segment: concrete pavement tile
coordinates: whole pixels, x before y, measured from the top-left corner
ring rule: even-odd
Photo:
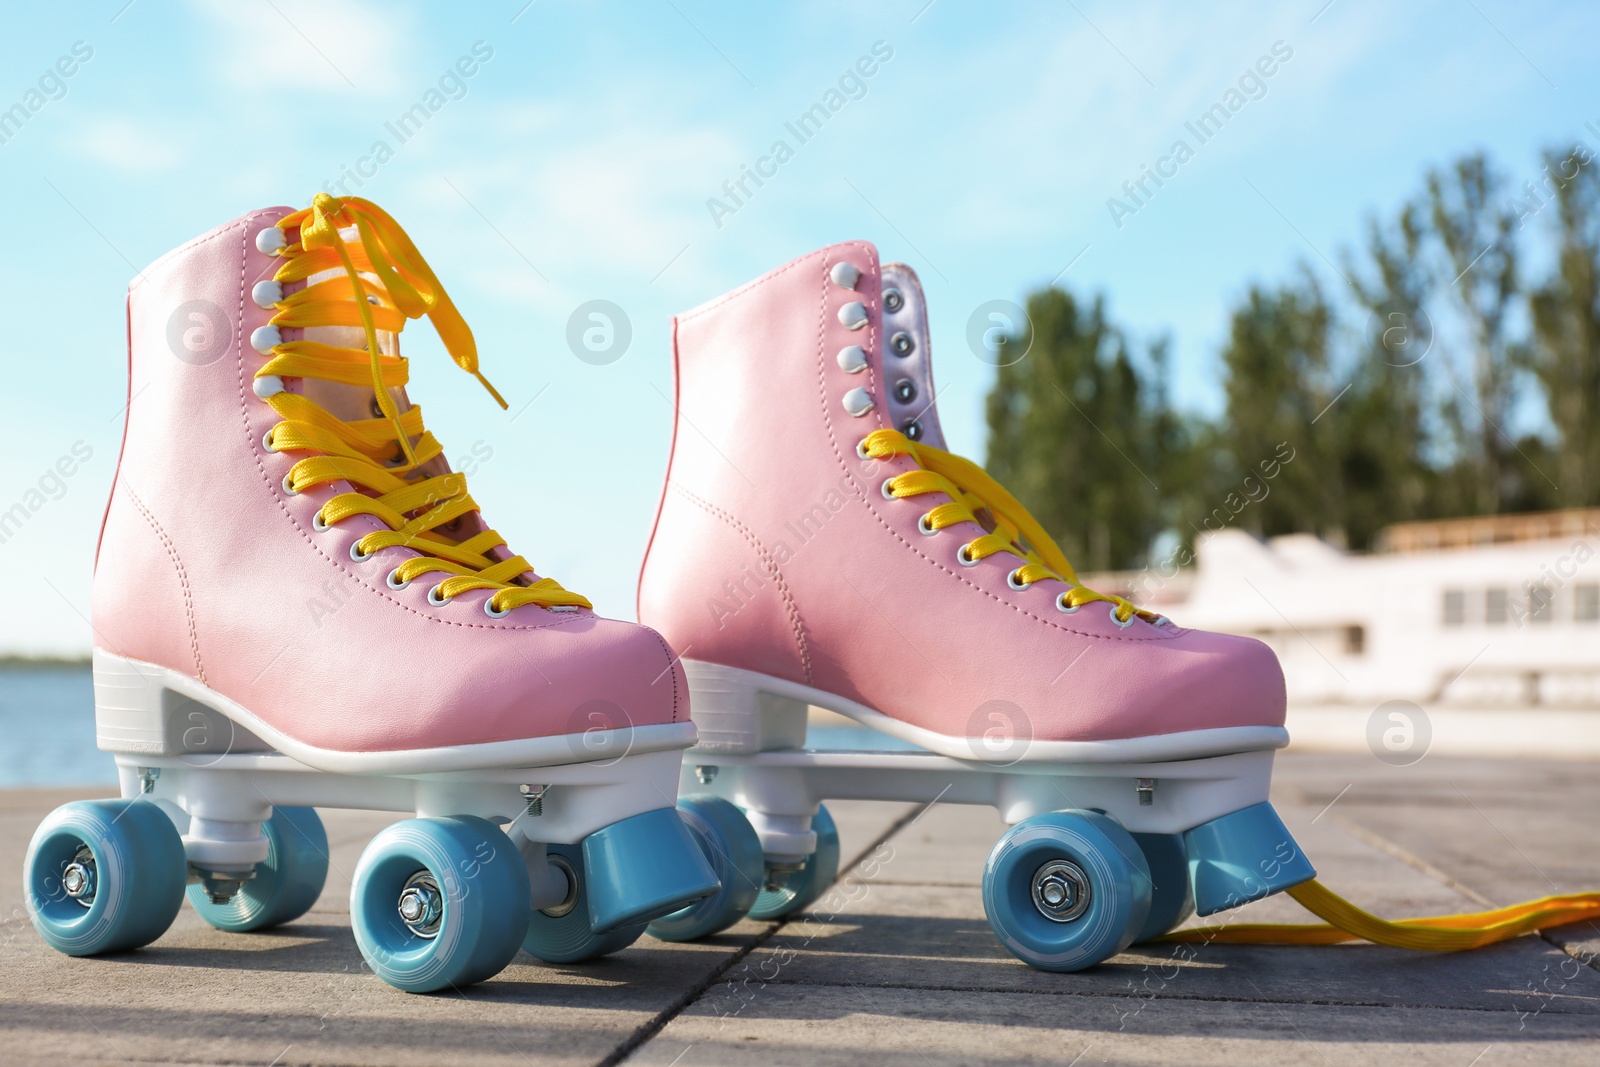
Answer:
[[[1476,899],[1500,906],[1549,894],[1600,890],[1600,853],[1583,842],[1593,841],[1592,813],[1600,809],[1600,777],[1587,765],[1556,761],[1540,762],[1425,758],[1410,767],[1391,768],[1367,761],[1323,757],[1292,760],[1287,789],[1311,803],[1342,792],[1328,820],[1397,846],[1397,852],[1455,882]],[[1586,923],[1544,931],[1543,937],[1592,970],[1600,971],[1600,923]]]
[[[1007,828],[994,809],[986,806],[940,804],[895,835],[893,842],[893,859],[879,880],[907,884],[972,886],[975,892],[981,887],[984,866],[990,851]]]
[[[495,980],[461,994],[407,996],[386,986],[366,971],[348,924],[349,877],[367,840],[396,817],[385,813],[322,811],[330,839],[330,876],[323,895],[308,916],[275,931],[240,936],[213,930],[188,906],[155,946],[114,957],[69,960],[44,946],[21,910],[21,859],[34,826],[52,808],[84,792],[56,790],[0,793],[7,805],[0,838],[9,919],[0,919],[0,1026],[9,1036],[6,1063],[14,1054],[52,1063],[145,1060],[290,1064],[593,1063],[603,1058],[772,927],[749,920],[714,939],[687,946],[646,938],[612,957],[580,965],[550,967],[523,954]],[[902,805],[841,804],[835,812],[847,861],[912,809]]]
[[[978,904],[965,890],[942,887],[879,886],[868,898],[829,919],[823,914],[795,921],[730,969],[700,999],[718,1012],[732,1012],[755,993],[789,985],[827,985],[934,990],[1012,991],[1042,995],[1076,995],[1095,998],[1097,1011],[1111,1016],[1164,1011],[1174,1002],[1201,1000],[1466,1008],[1486,1010],[1583,1014],[1600,1021],[1600,975],[1566,965],[1572,961],[1552,945],[1532,937],[1466,954],[1424,954],[1367,945],[1316,947],[1207,945],[1139,945],[1098,967],[1072,975],[1036,971],[1009,956],[995,939]]]
[[[1305,947],[1202,945],[1139,946],[1099,968],[1076,975],[1043,974],[1016,961],[1000,947],[985,918],[978,886],[929,886],[915,881],[938,861],[981,866],[993,829],[974,810],[999,823],[989,810],[940,805],[924,813],[852,871],[804,917],[796,918],[705,993],[708,1001],[735,1003],[751,988],[774,982],[1083,993],[1123,1001],[1106,1010],[1131,1011],[1149,998],[1297,1001],[1308,998],[1340,1003],[1409,1005],[1600,1012],[1600,974],[1574,972],[1559,950],[1533,936],[1471,954],[1427,955],[1375,946]],[[1291,832],[1337,890],[1379,914],[1394,917],[1468,910],[1474,905],[1456,891],[1352,835],[1324,811],[1288,798],[1278,806]],[[1310,922],[1316,920],[1284,895],[1199,922]]]
[[[1275,1065],[1437,1064],[1443,1067],[1521,1063],[1582,1063],[1600,1055],[1600,1038],[1592,1019],[1550,1014],[1524,1018],[1511,1010],[1465,1010],[1197,1001],[1171,1005],[1167,1011],[1125,1020],[1102,1010],[1095,998],[1002,992],[904,990],[828,985],[768,987],[735,1015],[719,1015],[711,1005],[696,1003],[627,1062],[645,1067],[712,1067],[719,1064],[820,1065],[873,1063],[876,1067],[936,1067],[947,1064],[1090,1064]]]
[[[0,1025],[7,1032],[5,1062],[227,1061],[245,1063],[594,1063],[636,1040],[703,985],[706,990],[629,1061],[683,1067],[724,1062],[823,1063],[1073,1062],[1090,1063],[1437,1063],[1583,1061],[1600,1053],[1600,975],[1538,938],[1454,956],[1428,956],[1366,946],[1305,949],[1237,946],[1144,946],[1080,975],[1044,975],[1013,960],[998,946],[983,916],[979,885],[984,860],[1003,828],[992,810],[939,805],[875,849],[806,917],[794,919],[742,961],[736,954],[772,933],[772,924],[748,922],[697,946],[644,941],[606,960],[575,967],[546,967],[522,955],[497,979],[460,996],[407,997],[364,972],[347,920],[348,877],[365,842],[393,815],[324,811],[333,853],[328,887],[311,915],[275,933],[241,936],[212,931],[188,908],[155,947],[118,958],[70,961],[44,948],[20,910],[20,858],[35,825],[55,804],[105,790],[0,791]],[[1329,886],[1385,917],[1472,908],[1459,891],[1395,857],[1392,842],[1501,902],[1538,891],[1536,868],[1577,879],[1591,864],[1587,819],[1600,790],[1573,766],[1427,759],[1412,768],[1391,768],[1370,757],[1284,756],[1274,801]],[[903,805],[832,803],[847,863],[917,809]],[[1281,896],[1238,911],[1242,921],[1306,921],[1299,907]],[[1526,852],[1490,846],[1498,838],[1486,815]]]

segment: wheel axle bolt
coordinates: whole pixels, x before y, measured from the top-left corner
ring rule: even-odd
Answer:
[[[92,882],[92,877],[87,869],[79,863],[74,862],[68,865],[63,873],[62,882],[64,888],[69,896],[75,899],[80,899],[89,893]]]
[[[74,900],[85,908],[92,907],[97,891],[97,866],[92,852],[87,845],[80,845],[73,857],[62,869],[61,878],[61,885],[68,898]]]
[[[402,888],[397,904],[398,913],[411,932],[422,937],[431,938],[437,935],[442,918],[443,902],[438,887],[430,873],[423,871],[412,876]]]
[[[408,891],[402,896],[400,904],[400,913],[406,921],[414,923],[422,918],[426,910],[426,902],[420,891],[414,889]]]
[[[1038,911],[1049,920],[1063,923],[1075,921],[1088,909],[1092,895],[1088,878],[1082,868],[1070,860],[1055,860],[1046,863],[1037,869],[1032,880],[1032,897]]]

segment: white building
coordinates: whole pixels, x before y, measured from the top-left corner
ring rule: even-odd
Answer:
[[[1399,698],[1425,703],[1600,705],[1600,509],[1402,524],[1385,530],[1373,554],[1351,555],[1309,534],[1260,540],[1240,530],[1208,533],[1196,544],[1196,567],[1177,582],[1152,582],[1148,573],[1106,576],[1106,591],[1126,591],[1139,604],[1169,613],[1181,625],[1253,635],[1272,645],[1283,664],[1292,704],[1373,702]]]

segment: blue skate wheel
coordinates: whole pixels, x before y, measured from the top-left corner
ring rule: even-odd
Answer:
[[[408,819],[385,828],[367,846],[358,863],[351,888],[351,924],[359,948],[371,970],[390,985],[409,992],[427,992],[460,987],[489,979],[512,960],[526,930],[531,896],[527,871],[519,852],[495,825],[474,816]]]
[[[187,895],[192,907],[214,928],[235,932],[246,932],[274,927],[301,917],[312,907],[324,887],[329,863],[327,837],[321,821],[314,809],[307,807],[276,807],[263,829],[268,845],[268,859],[257,865],[254,877],[242,883],[238,891],[225,903],[215,904],[203,884],[189,885]]]
[[[767,921],[777,919],[803,910],[818,900],[832,885],[838,875],[840,860],[840,848],[837,828],[825,805],[820,805],[811,825],[817,836],[816,850],[806,860],[801,870],[790,872],[775,889],[764,887],[748,913],[751,918]]]
[[[1041,814],[1017,824],[1003,835],[990,854],[983,877],[983,900],[989,923],[1003,946],[1017,958],[1038,969],[1057,972],[1077,971],[1099,963],[1127,947],[1145,926],[1151,905],[1151,875],[1142,851],[1126,830],[1105,814],[1078,810]]]
[[[1183,923],[1194,911],[1184,839],[1182,834],[1132,833],[1132,837],[1143,853],[1151,874],[1152,898],[1148,918],[1134,940],[1136,944],[1155,940]]]
[[[646,925],[639,923],[600,933],[592,932],[589,922],[587,875],[582,845],[550,844],[545,847],[549,860],[568,880],[568,893],[565,899],[552,907],[532,912],[522,944],[523,950],[541,961],[560,964],[575,963],[600,957],[628,947],[642,935]]]
[[[659,940],[690,941],[719,932],[739,921],[749,910],[764,887],[765,869],[761,841],[741,810],[723,798],[712,795],[696,795],[679,799],[678,811],[700,847],[722,886],[716,893],[650,924],[647,931]]]
[[[181,907],[188,871],[181,836],[167,815],[153,802],[117,799],[72,802],[56,809],[39,826],[27,852],[24,871],[26,901],[31,919],[45,941],[59,951],[74,957],[135,949],[153,942],[167,930]]]

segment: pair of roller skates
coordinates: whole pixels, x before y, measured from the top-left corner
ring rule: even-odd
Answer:
[[[1079,585],[1066,559],[1022,507],[971,463],[945,452],[934,409],[924,302],[914,274],[856,243],[810,254],[675,321],[678,432],[639,588],[639,625],[610,620],[516,554],[492,530],[407,397],[398,333],[426,315],[456,363],[484,383],[470,329],[402,228],[370,202],[319,195],[308,210],[258,210],[187,244],[151,265],[129,291],[130,408],[96,562],[93,617],[97,739],[119,767],[121,799],[69,803],[44,820],[25,859],[28,908],[44,939],[72,956],[136,949],[162,935],[186,899],[214,927],[248,932],[302,916],[322,892],[329,854],[315,806],[414,813],[374,837],[352,875],[351,926],[368,966],[401,990],[456,988],[494,976],[523,948],[544,961],[573,962],[624,948],[644,932],[679,941],[807,908],[837,875],[839,846],[824,798],[989,803],[1011,824],[984,872],[984,907],[1001,942],[1043,970],[1079,970],[1182,921],[1305,881],[1313,873],[1266,802],[1273,750],[1285,743],[1283,679],[1270,651],[1256,641],[1195,632]],[[819,752],[804,748],[808,705],[821,705],[921,747],[912,752]]]

